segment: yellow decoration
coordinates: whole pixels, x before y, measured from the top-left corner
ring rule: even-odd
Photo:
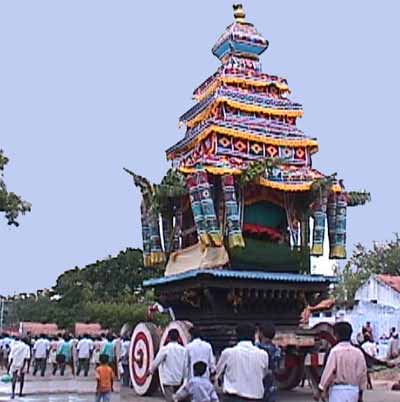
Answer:
[[[220,104],[224,103],[235,109],[252,113],[263,113],[278,116],[298,117],[302,117],[305,113],[301,110],[284,110],[265,107],[264,106],[252,105],[231,100],[224,97],[219,97],[205,110],[192,119],[185,122],[188,129],[193,127],[202,121],[206,120],[212,113],[215,108]]]
[[[345,259],[346,257],[346,250],[344,246],[342,245],[336,245],[335,247],[334,245],[332,252],[330,256],[330,258],[335,259]]]
[[[151,258],[149,254],[148,256],[144,256],[144,266],[146,267],[150,267],[152,265],[151,262]]]
[[[156,253],[152,253],[149,255],[144,257],[144,266],[147,267],[153,267],[161,264],[165,262],[165,254],[162,252],[158,252]]]
[[[221,233],[209,234],[211,233],[207,233],[200,235],[200,243],[203,250],[208,247],[218,247],[222,246],[223,242],[223,238]]]
[[[210,132],[228,135],[237,138],[245,139],[253,141],[270,145],[284,146],[297,147],[318,147],[318,143],[316,140],[307,138],[301,139],[292,139],[284,138],[286,139],[264,137],[256,134],[244,132],[234,129],[222,127],[215,125],[209,127],[201,136],[197,137],[199,141],[200,141],[208,136]]]
[[[274,85],[282,91],[291,93],[288,85],[282,83],[270,81],[264,81],[252,79],[251,77],[247,78],[238,77],[230,76],[223,76],[216,79],[212,82],[199,94],[194,96],[197,101],[201,101],[209,96],[217,90],[224,83],[229,84],[246,85],[255,87],[264,88]]]
[[[299,184],[291,184],[279,182],[272,181],[264,178],[260,178],[259,180],[259,184],[263,186],[278,190],[284,191],[297,192],[309,191],[311,188],[312,182],[308,182]]]
[[[259,185],[273,189],[288,192],[305,192],[311,190],[312,185],[314,181],[311,181],[299,184],[298,183],[294,184],[272,181],[265,178],[260,178],[258,182]],[[222,175],[229,174],[238,175],[242,174],[242,170],[238,169],[225,168],[221,167],[209,166],[204,166],[204,169],[209,173],[216,175]],[[185,174],[191,174],[196,172],[198,170],[196,168],[186,167],[179,167],[179,171]],[[332,191],[338,193],[342,192],[341,186],[337,185],[333,185],[331,188]]]
[[[323,254],[323,245],[321,244],[314,244],[311,249],[310,254],[313,256],[322,256]]]
[[[238,247],[244,248],[245,246],[245,242],[243,237],[242,234],[236,234],[229,237],[229,248],[233,248]]]
[[[223,237],[221,233],[217,233],[213,234],[209,234],[210,237],[212,241],[213,245],[214,246],[219,247],[223,245]]]
[[[276,138],[265,137],[255,134],[245,132],[230,128],[222,127],[216,125],[212,125],[206,129],[203,133],[196,137],[190,142],[186,144],[182,151],[190,149],[205,139],[212,133],[224,134],[232,137],[250,140],[256,142],[270,145],[294,147],[310,147],[313,153],[318,152],[318,143],[316,140],[307,138],[302,139]],[[173,159],[177,151],[175,151],[166,156],[169,159]]]
[[[233,6],[234,12],[234,16],[236,23],[240,23],[244,24],[246,21],[246,15],[243,7],[242,4],[234,4]]]
[[[223,175],[228,174],[239,175],[243,172],[239,169],[221,168],[220,167],[208,166],[204,166],[204,168],[207,172],[212,174],[215,175]],[[185,167],[181,167],[180,166],[179,171],[185,174],[191,174],[197,172],[197,168]]]

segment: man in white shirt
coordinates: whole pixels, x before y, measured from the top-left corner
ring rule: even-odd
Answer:
[[[378,353],[377,352],[377,347],[375,343],[371,339],[369,334],[366,334],[364,343],[361,346],[362,348],[368,355],[373,357],[376,358]]]
[[[83,367],[84,375],[86,378],[89,372],[90,366],[90,361],[93,351],[94,345],[88,334],[85,334],[82,339],[78,341],[77,347],[78,361],[77,374],[78,377]]]
[[[179,389],[187,375],[187,349],[178,343],[179,333],[176,329],[171,329],[168,335],[169,343],[165,346],[161,347],[149,370],[148,375],[153,375],[155,371],[159,366],[160,381],[164,392],[164,396],[167,402],[173,402],[173,394]]]
[[[197,328],[193,326],[190,330],[192,340],[186,347],[188,354],[188,369],[189,377],[193,379],[193,365],[198,362],[201,361],[207,364],[207,368],[204,377],[208,379],[215,374],[215,358],[211,344],[201,339],[200,334]]]
[[[8,362],[10,350],[11,348],[12,340],[9,336],[7,333],[3,334],[3,338],[1,342],[2,353],[3,367],[6,368],[8,367]]]
[[[36,376],[38,370],[40,369],[40,374],[44,378],[47,364],[47,359],[49,355],[50,347],[50,343],[45,334],[41,334],[39,338],[35,343],[33,347],[33,351],[35,362],[34,360],[34,365],[33,376]]]
[[[20,384],[20,391],[19,396],[23,396],[24,378],[28,361],[30,358],[30,348],[27,343],[22,341],[17,337],[14,343],[13,343],[9,357],[9,363],[7,373],[12,375],[12,393],[11,398],[14,399],[15,397],[15,392],[16,384],[19,378]]]
[[[123,371],[122,378],[122,382],[124,386],[128,387],[130,384],[129,362],[130,338],[127,336],[125,336],[122,341],[121,346],[120,363],[122,366]]]
[[[263,400],[264,390],[263,379],[268,374],[269,364],[269,358],[267,352],[258,348],[253,344],[255,333],[255,328],[247,324],[241,324],[236,329],[236,335],[238,339],[237,345],[233,347],[227,348],[222,352],[216,368],[216,375],[217,379],[223,376],[223,391],[225,395],[224,401],[233,401],[237,402],[250,400],[259,401]]]

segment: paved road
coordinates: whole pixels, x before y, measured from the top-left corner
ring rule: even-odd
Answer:
[[[400,392],[394,392],[383,390],[375,390],[373,391],[368,391],[365,396],[364,401],[367,402],[400,402]],[[284,402],[313,402],[312,394],[309,389],[300,389],[292,391],[283,393],[280,394],[279,401]],[[121,401],[122,402],[165,402],[163,398],[157,397],[150,397],[142,398],[135,396],[131,393],[127,393],[122,389],[119,399],[118,396],[114,396],[113,402]],[[68,401],[67,399],[64,401]]]
[[[22,398],[16,398],[15,401],[34,402],[94,402],[94,397],[95,381],[93,377],[75,379],[70,376],[63,378],[50,376],[44,379],[29,377],[26,386],[26,396]],[[376,390],[367,392],[365,396],[365,402],[400,402],[400,392],[394,392],[388,391],[388,383],[376,383]],[[122,389],[120,393],[117,386],[116,391],[112,398],[112,402],[165,402],[160,396],[141,398],[137,396],[130,390]],[[279,400],[283,402],[312,402],[312,395],[309,389],[305,388],[281,394]],[[10,401],[9,397],[10,385],[0,383],[0,402]]]
[[[14,401],[25,402],[94,402],[94,395],[54,395],[50,396],[38,395],[33,396],[27,396],[20,399],[18,398]],[[371,391],[366,394],[365,402],[398,402],[400,399],[400,393],[397,393],[385,391]],[[114,394],[112,398],[112,402],[165,402],[162,398],[158,397],[144,398],[140,398],[130,393],[129,395],[123,393],[121,394]],[[311,394],[307,391],[293,391],[289,393],[282,394],[279,400],[283,402],[311,402],[312,400]],[[0,401],[3,402],[10,401],[9,397],[4,396],[0,396]]]

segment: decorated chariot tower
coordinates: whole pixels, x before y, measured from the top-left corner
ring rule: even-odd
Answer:
[[[144,260],[145,266],[163,266],[165,276],[144,282],[145,286],[154,288],[160,303],[173,308],[177,319],[194,321],[218,350],[229,342],[232,327],[239,321],[260,322],[272,319],[282,330],[297,327],[301,310],[326,296],[332,278],[310,274],[310,256],[323,256],[325,230],[329,233],[329,258],[340,259],[346,258],[346,207],[365,203],[370,196],[366,193],[348,192],[336,175],[326,175],[313,167],[312,158],[319,148],[317,139],[308,136],[297,127],[297,120],[303,116],[303,106],[290,100],[290,90],[286,79],[263,72],[259,56],[268,49],[268,42],[246,18],[242,5],[234,5],[234,21],[223,33],[212,48],[212,53],[222,62],[217,71],[193,91],[195,105],[180,117],[180,124],[186,128],[184,137],[165,152],[173,165],[159,185],[150,184],[145,178],[128,171],[142,191],[143,199],[141,207]]]

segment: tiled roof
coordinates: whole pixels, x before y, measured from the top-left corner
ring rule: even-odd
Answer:
[[[386,275],[381,274],[376,276],[378,280],[389,286],[396,291],[400,293],[400,276]]]
[[[274,282],[299,283],[330,283],[335,281],[334,278],[321,275],[311,275],[288,273],[257,271],[241,271],[218,269],[198,269],[179,274],[143,281],[143,286],[148,287],[184,280],[207,276],[217,278],[253,280]]]
[[[60,332],[59,327],[55,324],[46,324],[34,322],[21,322],[21,326],[23,331],[25,334],[29,333],[32,335],[38,335],[42,334],[51,335],[55,335]]]
[[[76,336],[87,334],[94,336],[95,335],[99,335],[104,332],[106,332],[106,331],[102,329],[101,325],[96,323],[76,323],[75,326],[75,331],[74,331]]]

